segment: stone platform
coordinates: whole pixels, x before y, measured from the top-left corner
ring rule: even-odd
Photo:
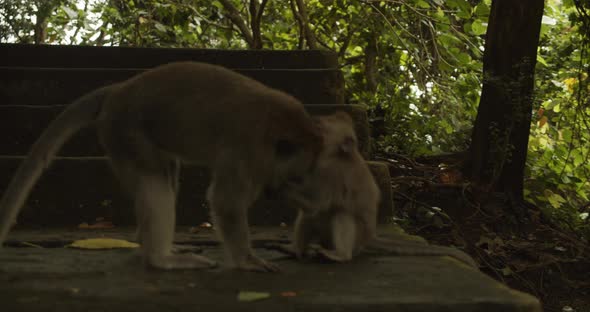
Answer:
[[[481,273],[448,257],[397,257],[385,255],[362,255],[347,264],[322,263],[315,261],[296,262],[275,251],[262,248],[266,242],[283,242],[289,238],[290,228],[253,228],[253,238],[257,253],[267,259],[273,259],[283,270],[279,273],[261,273],[239,272],[222,268],[198,271],[162,271],[148,270],[142,267],[134,250],[108,250],[88,251],[58,247],[74,239],[104,236],[119,238],[131,238],[132,229],[122,229],[84,232],[80,230],[57,230],[17,231],[11,232],[9,246],[14,246],[23,240],[55,248],[22,248],[6,247],[0,250],[0,297],[3,311],[60,311],[108,311],[112,312],[133,311],[323,311],[446,311],[463,312],[472,311],[533,312],[541,311],[540,304],[534,297],[509,289]],[[203,255],[222,261],[221,247],[215,243],[209,229],[196,234],[188,234],[187,228],[179,228],[176,242],[200,247]],[[246,291],[267,293],[268,298],[251,302],[238,301],[238,293]]]

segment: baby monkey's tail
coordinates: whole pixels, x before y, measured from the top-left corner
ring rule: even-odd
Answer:
[[[0,203],[0,248],[4,241],[21,208],[26,200],[32,188],[45,169],[49,166],[52,160],[63,144],[74,134],[82,128],[93,124],[97,117],[106,96],[110,92],[110,87],[103,87],[85,95],[71,104],[54,120],[50,124],[33,145],[27,157],[23,160],[5,191]]]

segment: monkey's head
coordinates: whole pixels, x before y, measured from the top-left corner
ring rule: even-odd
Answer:
[[[324,137],[319,125],[314,119],[305,112],[302,105],[293,105],[292,109],[273,112],[270,121],[269,136],[271,139],[274,157],[274,172],[270,186],[271,189],[279,189],[285,184],[300,180],[315,168],[318,158],[323,149]]]
[[[330,115],[315,118],[323,138],[323,147],[318,159],[318,165],[330,165],[331,162],[338,161],[345,161],[360,157],[358,149],[358,142],[354,128],[354,123],[350,115],[344,112],[337,112]],[[332,165],[330,167],[336,167]]]
[[[357,148],[357,140],[352,119],[347,113],[340,112],[325,116],[314,117],[314,122],[322,137],[322,147],[312,168],[300,176],[292,176],[284,181],[277,190],[273,190],[287,204],[295,203],[303,214],[313,215],[326,208],[334,198],[341,198],[342,187],[347,186],[342,183],[346,177],[348,169],[354,166],[354,162],[364,161]],[[292,154],[292,146],[287,145],[279,147],[287,154]]]

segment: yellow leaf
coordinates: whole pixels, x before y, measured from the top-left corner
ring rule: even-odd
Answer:
[[[244,302],[248,302],[266,299],[270,298],[270,293],[266,292],[258,292],[244,291],[240,291],[238,295],[238,301]]]
[[[574,86],[577,82],[577,78],[568,78],[563,81],[563,82],[566,86],[569,91],[572,92],[574,91]]]
[[[104,249],[127,248],[135,248],[139,247],[139,244],[131,242],[125,240],[106,238],[93,238],[91,239],[87,239],[74,241],[73,243],[66,246],[68,247],[84,249]]]

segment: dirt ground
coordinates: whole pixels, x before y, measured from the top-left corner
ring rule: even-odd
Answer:
[[[510,209],[502,199],[483,205],[478,202],[474,193],[461,175],[461,158],[455,155],[447,159],[431,158],[418,159],[400,158],[390,163],[398,221],[407,233],[419,235],[434,244],[460,246],[480,264],[480,270],[501,283],[535,296],[540,299],[546,312],[590,312],[590,245],[573,232],[565,230],[551,223],[537,208],[530,205],[526,208],[528,215],[528,221],[519,224],[509,213]]]

